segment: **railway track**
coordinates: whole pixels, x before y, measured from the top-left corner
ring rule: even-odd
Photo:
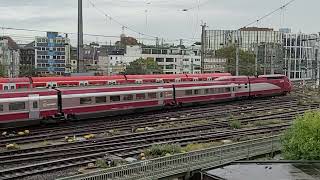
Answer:
[[[4,146],[10,143],[16,143],[20,144],[25,143],[30,143],[64,138],[66,136],[81,136],[90,133],[103,133],[112,130],[116,129],[117,130],[130,132],[133,128],[146,127],[150,126],[153,127],[159,124],[164,124],[173,121],[170,117],[186,122],[191,121],[196,118],[200,118],[203,116],[225,116],[229,114],[246,113],[254,111],[258,112],[262,112],[273,108],[274,107],[265,107],[272,101],[275,103],[281,103],[278,108],[286,108],[289,106],[296,106],[296,100],[291,99],[291,101],[286,103],[288,99],[284,96],[283,98],[260,101],[256,103],[249,101],[251,103],[243,102],[239,102],[239,104],[233,104],[227,105],[222,107],[215,104],[201,109],[199,107],[195,108],[188,108],[188,109],[176,112],[177,111],[172,110],[168,112],[155,115],[147,115],[143,117],[138,117],[116,120],[97,122],[93,127],[91,123],[88,125],[83,125],[68,127],[45,128],[39,131],[30,131],[33,133],[27,136],[4,137],[0,138],[0,146]],[[190,117],[180,117],[188,115]]]
[[[178,143],[184,145],[191,143],[195,143],[213,141],[231,138],[235,136],[239,137],[243,137],[251,135],[269,133],[275,133],[280,132],[289,127],[291,123],[286,123],[278,125],[269,125],[264,127],[225,131],[210,132],[206,132],[200,133],[196,132],[188,134],[179,134],[179,136],[173,135],[159,136],[151,138],[151,140],[145,137],[146,140],[138,143],[131,146],[124,146],[124,144],[120,143],[116,146],[107,148],[100,152],[95,152],[92,150],[88,153],[85,151],[79,152],[78,156],[49,161],[35,164],[0,170],[0,179],[12,179],[26,176],[38,173],[50,171],[76,166],[83,165],[89,163],[94,162],[99,159],[104,157],[106,153],[110,154],[114,154],[118,156],[123,158],[138,154],[145,148],[149,147],[153,144],[161,142],[160,144],[167,144]],[[48,157],[45,155],[39,158],[47,159]],[[108,144],[109,146],[112,144]]]

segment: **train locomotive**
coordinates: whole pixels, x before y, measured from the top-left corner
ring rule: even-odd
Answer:
[[[208,103],[255,97],[267,96],[284,95],[291,92],[292,88],[292,84],[286,76],[282,75],[264,75],[259,77],[237,76],[227,76],[217,78],[213,81],[182,82],[151,84],[130,84],[105,87],[101,86],[87,87],[75,87],[47,89],[36,89],[18,90],[0,94],[0,124],[35,123],[39,121],[45,122],[55,120],[78,120],[96,117],[101,117],[135,112],[146,111],[153,109],[160,109],[166,107],[173,107],[191,105],[197,103]]]

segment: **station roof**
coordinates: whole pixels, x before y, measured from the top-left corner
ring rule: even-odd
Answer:
[[[320,179],[320,163],[301,163],[297,164],[285,163],[263,164],[253,164],[237,164],[212,170],[205,172],[208,177],[215,177],[211,179],[215,179],[240,180],[257,179],[261,180],[282,179],[296,179],[311,180]]]

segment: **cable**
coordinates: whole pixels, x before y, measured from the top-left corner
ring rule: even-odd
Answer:
[[[87,0],[91,5],[94,8],[99,12],[104,15],[104,16],[109,18],[109,19],[113,21],[122,27],[124,27],[124,28],[129,30],[137,34],[150,37],[155,38],[155,39],[159,37],[157,36],[151,35],[144,33],[138,31],[133,28],[131,28],[131,27],[120,22],[111,16],[106,13],[102,10],[97,7],[91,0]]]
[[[226,35],[227,33],[230,34],[236,32],[253,24],[261,22],[261,20],[262,20],[272,15],[280,10],[284,9],[285,8],[291,4],[295,1],[297,0],[291,0],[280,7],[268,13],[254,21],[251,22],[246,25],[245,25],[240,28],[236,30],[232,30],[218,35],[212,36],[214,37],[218,37]]]
[[[244,28],[249,26],[255,23],[259,22],[264,19],[270,16],[278,11],[283,9],[288,6],[296,0],[292,0],[282,6],[270,12],[258,19],[254,21],[247,24],[248,25],[243,26]]]

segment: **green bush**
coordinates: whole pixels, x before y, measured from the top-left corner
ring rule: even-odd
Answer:
[[[177,153],[181,153],[181,147],[179,145],[173,144],[160,144],[162,145],[157,144],[150,147],[144,151],[146,157],[153,157],[151,158],[162,157],[166,155],[166,154],[170,154],[172,155]]]
[[[292,160],[320,160],[320,111],[315,111],[313,112],[307,112],[302,116],[297,117],[293,125],[285,134],[282,140],[283,149],[282,150],[284,158]]]

